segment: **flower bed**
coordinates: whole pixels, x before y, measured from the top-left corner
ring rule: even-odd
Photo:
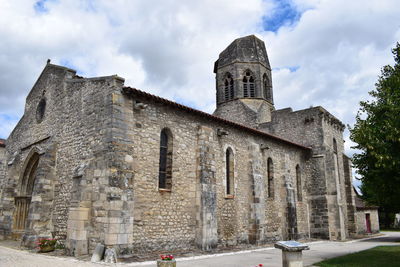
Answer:
[[[157,261],[157,267],[176,267],[176,262],[173,255],[160,255],[160,257],[161,259]]]
[[[49,238],[39,238],[37,242],[36,241],[38,252],[41,253],[50,252],[55,250],[57,241],[57,239]]]

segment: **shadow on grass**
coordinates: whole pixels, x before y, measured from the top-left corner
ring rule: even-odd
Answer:
[[[372,267],[400,267],[400,246],[379,246],[374,248],[367,250],[343,256],[327,260],[314,264],[315,266],[326,267],[367,267],[365,266]]]

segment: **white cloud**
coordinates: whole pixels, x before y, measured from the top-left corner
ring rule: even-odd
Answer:
[[[231,1],[227,0],[194,2],[168,0],[168,1],[85,1],[42,1],[45,12],[37,12],[34,7],[35,1],[22,0],[14,1],[0,0],[0,85],[0,112],[22,115],[23,105],[15,100],[26,96],[45,64],[48,57],[56,64],[67,64],[86,76],[96,76],[118,74],[126,79],[126,84],[170,98],[180,99],[186,103],[192,103],[195,107],[212,111],[209,106],[214,100],[213,62],[217,59],[219,52],[236,37],[262,29],[261,20],[270,5],[259,0],[241,1]]]
[[[8,119],[0,121],[1,125],[0,137],[6,137],[19,116],[23,113],[24,99],[49,57],[55,65],[67,62],[86,76],[97,76],[117,74],[125,78],[128,85],[188,104],[211,113],[215,106],[215,86],[213,64],[222,50],[235,38],[254,33],[265,40],[273,70],[274,99],[277,108],[291,107],[298,109],[322,105],[346,124],[352,124],[358,108],[358,102],[369,97],[367,93],[373,88],[382,66],[392,62],[390,50],[400,38],[400,11],[397,0],[346,1],[308,0],[291,0],[292,5],[303,15],[291,26],[282,26],[276,33],[263,31],[263,17],[273,17],[275,5],[272,1],[251,0],[247,1],[233,0],[182,1],[174,0],[158,1],[154,0],[142,1],[105,0],[93,2],[88,0],[74,1],[61,0],[44,2],[47,12],[38,13],[34,8],[35,1],[25,0],[8,1],[0,0],[0,114],[6,114]],[[347,141],[346,151],[351,154],[349,146]],[[289,67],[295,67],[296,71],[290,71]]]
[[[310,106],[322,105],[346,124],[353,124],[359,106],[358,102],[369,98],[368,91],[372,90],[380,72],[382,66],[393,62],[390,50],[400,38],[400,24],[398,20],[400,11],[397,7],[397,1],[350,1],[338,0],[336,1],[295,1],[298,6],[305,11],[300,19],[294,27],[281,27],[277,33],[266,32],[261,34],[266,43],[272,65],[275,69],[273,75],[275,104],[280,108],[290,106],[296,109],[306,108]],[[288,68],[292,66],[299,67],[296,71],[290,72]],[[347,153],[352,154],[350,147],[346,146]],[[344,136],[349,136],[347,131]]]

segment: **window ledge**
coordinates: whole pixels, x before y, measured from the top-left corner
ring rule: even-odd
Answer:
[[[227,195],[223,198],[228,199],[234,199],[234,195]]]
[[[171,189],[161,188],[160,188],[157,190],[161,193],[166,192],[171,192]]]

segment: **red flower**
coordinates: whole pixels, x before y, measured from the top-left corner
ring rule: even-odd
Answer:
[[[174,258],[174,256],[170,254],[168,255],[160,255],[161,260],[173,260]]]

